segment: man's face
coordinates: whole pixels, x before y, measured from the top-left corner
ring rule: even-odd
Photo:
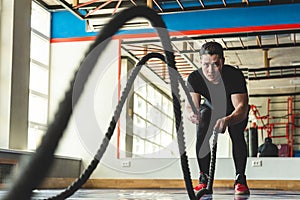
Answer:
[[[207,80],[215,84],[219,83],[221,79],[221,73],[224,62],[224,59],[220,58],[219,55],[215,54],[211,55],[207,54],[203,54],[205,55],[202,55],[200,61],[202,68],[203,73]]]

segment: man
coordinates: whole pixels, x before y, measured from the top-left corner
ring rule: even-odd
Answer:
[[[208,176],[209,174],[210,156],[209,139],[213,131],[224,133],[227,127],[233,146],[233,158],[236,172],[235,189],[235,194],[250,194],[246,179],[245,172],[247,157],[247,148],[244,136],[244,130],[247,124],[249,108],[248,103],[248,95],[245,78],[240,70],[228,65],[224,65],[225,60],[222,46],[216,42],[208,42],[203,45],[200,50],[200,60],[201,68],[191,73],[188,78],[188,87],[194,103],[200,114],[194,114],[189,103],[186,107],[188,115],[188,118],[192,123],[197,124],[197,134],[196,149],[197,159],[200,171],[199,184],[194,188],[196,192],[207,187]],[[210,193],[212,193],[212,188],[208,188]],[[203,95],[204,103],[200,100]]]
[[[276,146],[273,142],[272,144],[272,139],[270,137],[266,137],[265,139],[265,143],[259,146],[258,151],[258,157],[278,157],[278,149],[277,144]]]

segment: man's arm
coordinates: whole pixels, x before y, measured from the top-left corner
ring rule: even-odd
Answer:
[[[226,117],[226,118],[228,125],[231,125],[236,124],[244,120],[248,115],[248,111],[249,107],[248,102],[249,102],[247,93],[242,93],[244,94],[235,94],[231,96],[231,98],[233,105],[235,109],[230,115]]]
[[[188,101],[186,101],[186,105],[187,117],[192,123],[197,124],[199,123],[200,117],[200,116],[194,113],[191,106]],[[198,93],[190,92],[192,99],[193,102],[197,110],[199,111],[200,103],[201,99],[201,95]]]
[[[214,128],[218,131],[223,132],[225,132],[226,127],[230,125],[236,124],[244,120],[248,115],[248,101],[249,103],[248,94],[246,93],[243,93],[239,94],[235,94],[231,95],[231,99],[234,107],[234,111],[229,115],[225,117],[218,120],[217,120],[216,124]]]

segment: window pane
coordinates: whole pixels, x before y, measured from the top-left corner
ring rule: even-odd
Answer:
[[[155,92],[154,88],[148,85],[147,88],[147,99],[148,101],[153,103],[155,98]]]
[[[157,126],[161,126],[162,125],[161,112],[160,110],[159,110],[155,107],[149,104],[148,103],[147,110],[147,120],[151,122],[152,123]]]
[[[172,101],[167,98],[168,97],[163,96],[162,108],[166,114],[167,113],[171,118],[173,115],[173,105]]]
[[[163,146],[167,147],[170,143],[171,144],[173,139],[171,135],[166,133],[162,133],[161,138],[162,142],[162,146]]]
[[[32,32],[31,35],[31,42],[30,57],[35,60],[48,66],[49,60],[49,40],[47,40],[43,38]]]
[[[147,108],[146,105],[146,101],[142,98],[139,96],[135,94],[134,97],[134,113],[135,113],[143,117],[146,117]]]
[[[147,139],[149,140],[153,140],[153,137],[158,134],[159,134],[160,131],[159,131],[158,127],[157,127],[151,123],[148,122],[147,125]]]
[[[48,100],[42,97],[31,94],[29,96],[29,121],[38,123],[43,124],[47,124],[48,106]]]
[[[144,155],[144,143],[145,141],[140,139],[139,137],[134,136],[133,139],[133,149],[134,155],[136,155],[140,156]]]
[[[50,30],[51,14],[46,10],[34,2],[32,2],[31,21],[31,37],[30,56],[31,60],[30,67],[30,83],[29,88],[30,88],[28,116],[29,120],[28,137],[28,148],[34,150],[37,146],[42,136],[45,132],[47,128],[48,114],[48,96],[49,72],[50,36]]]
[[[30,89],[46,95],[48,94],[48,84],[49,80],[48,79],[49,75],[48,74],[48,70],[33,63],[31,63],[30,72]]]
[[[146,124],[145,120],[144,120],[136,115],[133,116],[134,122],[134,127],[133,129],[134,135],[137,135],[143,138],[147,137],[146,136]]]
[[[154,107],[155,106],[159,109],[161,109],[162,105],[162,94],[157,90],[156,89],[153,103]]]
[[[160,157],[174,157],[179,155],[174,153],[174,149],[173,145],[175,136],[173,135],[175,134],[173,114],[173,105],[171,100],[160,90],[153,85],[148,83],[148,84],[140,77],[136,80],[135,84],[139,84],[147,87],[135,87],[134,96],[134,137],[136,137],[133,142],[134,149],[132,153],[133,157],[147,157],[151,158]]]
[[[158,133],[156,134],[155,134],[152,140],[155,144],[161,144],[161,140],[160,139],[161,135],[162,134]]]
[[[174,122],[173,124],[173,119],[166,117],[164,119],[164,123],[162,127],[163,130],[170,133],[171,131],[172,133]]]
[[[44,134],[47,128],[35,125],[29,124],[28,133],[28,149],[33,150],[35,150],[39,145],[41,141],[42,137]]]
[[[147,92],[146,89],[146,83],[142,78],[138,77],[137,77],[134,84],[134,92],[140,95],[141,96],[146,97]]]
[[[145,156],[148,157],[149,157],[149,153],[150,155],[153,151],[153,144],[151,142],[145,141]]]
[[[31,27],[36,30],[37,30],[43,34],[44,35],[48,37],[50,37],[50,13],[45,10],[36,4],[37,3],[32,2],[32,6],[31,23]]]
[[[161,108],[161,103],[162,95],[159,90],[155,89],[152,85],[149,84],[147,87],[147,100],[155,106],[159,108]]]

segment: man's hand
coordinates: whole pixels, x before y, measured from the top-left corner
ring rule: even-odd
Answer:
[[[201,120],[201,116],[198,114],[194,114],[194,112],[191,112],[189,113],[187,118],[193,123],[195,124],[199,124]]]
[[[220,133],[224,133],[228,125],[228,123],[226,119],[226,117],[224,117],[222,118],[217,120],[215,126],[214,125],[214,130],[215,130]]]

